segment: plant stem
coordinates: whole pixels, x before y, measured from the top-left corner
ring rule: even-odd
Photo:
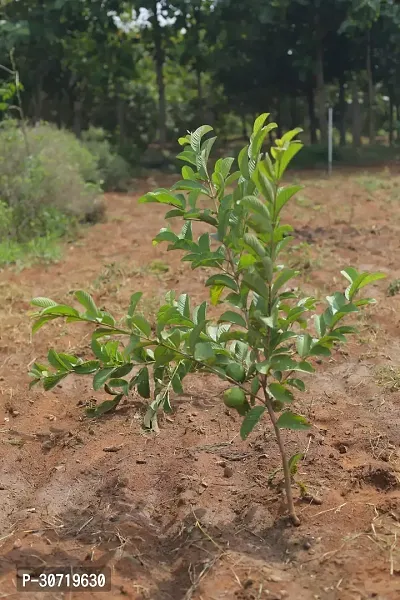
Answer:
[[[280,430],[277,425],[277,421],[267,389],[267,382],[266,377],[264,377],[262,383],[265,399],[265,404],[268,410],[269,416],[274,428],[275,434],[281,457],[284,476],[285,490],[288,506],[288,510],[291,521],[293,525],[298,526],[300,525],[300,520],[296,514],[293,499],[291,483],[291,477],[290,470],[286,453]]]

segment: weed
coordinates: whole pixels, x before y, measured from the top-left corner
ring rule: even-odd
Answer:
[[[387,291],[387,295],[389,296],[393,296],[397,295],[400,291],[400,279],[394,279],[389,285]]]
[[[148,270],[150,273],[157,274],[163,274],[168,272],[169,271],[169,267],[164,261],[158,260],[154,260],[148,264]]]
[[[389,365],[385,365],[375,368],[375,378],[377,383],[386,389],[392,391],[398,391],[400,388],[400,368]]]
[[[286,132],[265,155],[260,151],[269,132],[278,126],[274,123],[265,125],[268,114],[256,118],[249,143],[238,155],[238,170],[231,172],[235,158],[228,157],[217,160],[211,173],[208,159],[215,139],[206,137],[212,128],[205,125],[178,140],[183,149],[178,158],[187,163],[182,169],[182,178],[170,190],[158,189],[143,196],[138,202],[169,205],[166,218],[181,218],[182,228],[178,235],[165,226],[156,237],[154,243],[167,242],[169,250],[183,250],[183,261],[191,263],[192,268],[212,268],[214,272],[206,281],[212,306],[225,309],[215,323],[207,315],[207,301],[192,309],[188,293],[176,298],[174,292],[169,292],[157,313],[154,325],[136,310],[143,293],[133,293],[124,324],[119,324],[111,314],[97,307],[92,297],[85,291],[77,291],[74,296],[83,310],[45,298],[36,298],[31,303],[41,309],[35,316],[33,332],[49,321],[57,318],[92,323],[94,329],[91,346],[94,357],[86,362],[74,355],[48,350],[49,365],[35,363],[31,369],[32,385],[41,382],[46,390],[51,389],[71,373],[93,375],[93,389],[103,389],[112,398],[88,410],[88,416],[98,416],[116,409],[121,400],[134,389],[144,398],[151,398],[144,420],[146,429],[157,429],[158,410],[171,411],[171,393],[183,393],[182,381],[190,373],[213,373],[229,384],[223,395],[223,403],[243,417],[240,433],[245,440],[263,417],[269,417],[281,459],[290,518],[295,526],[300,523],[295,511],[292,490],[293,477],[292,468],[298,461],[298,454],[288,458],[282,430],[305,430],[311,426],[306,418],[292,410],[296,391],[305,392],[304,373],[314,373],[314,360],[331,356],[331,349],[356,330],[343,324],[343,319],[374,301],[369,298],[357,298],[358,292],[368,284],[385,277],[380,273],[361,273],[351,266],[341,271],[348,284],[344,292],[336,292],[326,297],[327,306],[323,312],[317,312],[315,298],[304,295],[290,283],[300,273],[282,263],[283,251],[292,240],[293,227],[281,224],[281,211],[300,188],[296,185],[282,186],[282,179],[289,164],[303,145],[295,139],[300,129]],[[212,230],[193,239],[192,221],[206,223]],[[204,195],[212,208],[203,208],[199,201]],[[126,345],[120,344],[121,335],[126,341]]]

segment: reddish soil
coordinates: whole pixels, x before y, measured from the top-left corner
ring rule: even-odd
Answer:
[[[49,347],[89,355],[90,327],[55,322],[43,328],[32,340],[30,333],[29,300],[38,295],[69,301],[71,291],[83,288],[92,292],[98,304],[121,317],[133,291],[144,290],[146,314],[153,314],[166,290],[188,291],[196,302],[207,297],[204,271],[191,271],[178,255],[150,242],[163,224],[164,209],[151,205],[138,205],[135,196],[107,196],[108,220],[85,231],[77,242],[67,246],[61,263],[0,273],[0,381],[2,421],[0,432],[0,598],[46,598],[88,599],[121,598],[161,600],[362,600],[367,599],[396,600],[400,599],[400,545],[397,541],[400,520],[399,457],[400,427],[400,295],[386,296],[389,283],[399,277],[400,202],[399,179],[389,173],[373,174],[375,184],[345,172],[329,180],[310,174],[305,191],[289,210],[288,219],[296,228],[297,246],[288,258],[302,270],[301,286],[320,297],[345,286],[339,271],[346,265],[387,272],[389,278],[368,289],[379,302],[357,319],[360,332],[344,349],[319,365],[317,375],[308,379],[308,392],[298,395],[295,407],[314,422],[312,431],[284,434],[290,451],[305,451],[298,477],[323,504],[297,502],[302,526],[294,529],[286,519],[282,493],[277,450],[267,422],[242,443],[238,435],[240,417],[226,412],[220,396],[224,383],[209,376],[187,380],[186,395],[174,399],[174,414],[160,418],[160,435],[145,435],[140,426],[145,404],[134,396],[112,416],[93,421],[86,418],[82,405],[103,394],[92,394],[90,377],[69,379],[50,392],[28,388],[27,366],[33,361],[44,359]],[[16,566],[80,563],[112,566],[112,591],[107,593],[24,593],[16,591]],[[153,188],[155,181],[138,181],[135,194]]]

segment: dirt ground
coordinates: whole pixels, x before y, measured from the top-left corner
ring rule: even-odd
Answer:
[[[368,173],[337,173],[329,180],[317,174],[303,174],[297,178],[307,186],[288,211],[288,221],[295,225],[296,244],[288,259],[302,271],[300,285],[319,298],[346,286],[339,272],[345,266],[384,271],[389,277],[368,289],[379,302],[358,318],[359,336],[318,366],[317,375],[309,378],[307,392],[298,395],[295,407],[314,422],[312,431],[285,433],[289,449],[306,453],[298,477],[323,504],[297,503],[302,525],[295,529],[287,523],[280,487],[279,456],[267,422],[242,443],[238,435],[241,417],[227,413],[221,399],[224,383],[209,376],[188,380],[185,395],[174,399],[174,414],[160,420],[159,436],[144,434],[140,426],[145,404],[134,396],[112,416],[93,421],[84,417],[84,405],[103,394],[92,394],[90,377],[69,379],[48,393],[38,388],[28,391],[28,364],[44,358],[49,347],[89,355],[90,327],[54,322],[30,337],[29,299],[38,295],[69,301],[71,292],[82,288],[92,292],[98,304],[122,317],[133,291],[145,291],[144,311],[152,316],[167,290],[188,291],[195,302],[207,298],[203,283],[207,275],[180,262],[179,252],[167,253],[165,245],[152,246],[152,238],[164,224],[162,207],[136,204],[137,194],[170,181],[164,177],[138,181],[134,194],[107,196],[108,220],[85,230],[79,240],[66,246],[62,262],[21,270],[3,270],[0,275],[0,386],[1,396],[0,461],[0,598],[70,599],[233,600],[399,600],[400,594],[400,498],[399,477],[400,407],[400,295],[387,295],[388,285],[400,276],[400,177],[387,171]],[[83,563],[90,565],[107,564],[112,568],[112,592],[52,593],[16,591],[16,567]]]

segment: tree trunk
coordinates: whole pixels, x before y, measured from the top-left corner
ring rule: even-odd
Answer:
[[[201,10],[200,5],[194,7],[195,28],[196,42],[196,54],[195,65],[197,88],[197,116],[199,120],[199,125],[203,120],[203,98],[202,75],[202,68],[200,39],[201,17]]]
[[[318,140],[317,139],[317,130],[315,108],[315,101],[314,90],[311,82],[307,91],[307,98],[308,110],[310,129],[310,144],[316,144]]]
[[[247,131],[246,116],[244,113],[241,117],[242,127],[242,134],[244,139],[247,139],[248,136]]]
[[[33,118],[34,124],[39,123],[42,117],[43,96],[43,92],[42,88],[43,84],[43,78],[44,77],[40,76],[37,82],[35,87],[34,102],[34,113]]]
[[[316,65],[317,100],[318,108],[318,114],[320,133],[320,140],[321,144],[327,144],[327,127],[326,104],[326,94],[324,78],[323,51],[322,37],[319,33],[317,42]]]
[[[358,87],[355,78],[352,82],[352,126],[353,146],[357,147],[361,146],[361,120],[360,107],[358,95]]]
[[[116,105],[117,116],[118,130],[119,144],[120,148],[124,148],[126,139],[125,132],[125,103],[123,98],[118,97]]]
[[[371,34],[370,29],[367,34],[367,45],[366,64],[366,68],[368,84],[368,131],[370,144],[375,144],[375,135],[374,112],[374,104],[375,98],[373,78],[372,70],[371,53]]]
[[[73,110],[73,130],[77,138],[81,138],[82,126],[83,101],[82,95],[80,96],[74,101]]]
[[[389,145],[391,146],[393,145],[394,137],[394,130],[393,113],[394,105],[393,98],[393,94],[392,89],[389,93],[389,120],[388,118],[389,126]]]
[[[345,95],[344,78],[342,77],[339,83],[339,107],[340,119],[339,124],[340,142],[340,146],[346,146],[346,125],[345,121],[346,113],[346,104]]]
[[[158,141],[163,145],[166,141],[166,106],[165,93],[164,70],[165,55],[162,40],[162,30],[158,19],[157,8],[158,2],[154,2],[153,9],[153,17],[154,41],[155,57],[156,77],[158,93]]]
[[[293,94],[290,98],[290,114],[291,128],[293,129],[297,127],[298,126],[297,107],[297,97]]]
[[[275,131],[276,131],[277,138],[281,139],[282,135],[282,105],[280,97],[277,98],[276,120],[278,126]]]
[[[400,129],[399,125],[400,121],[400,107],[396,102],[396,141],[399,142],[400,140]]]

